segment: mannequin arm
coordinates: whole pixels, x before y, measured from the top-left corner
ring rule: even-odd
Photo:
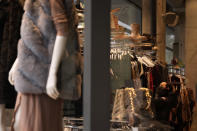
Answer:
[[[66,43],[67,39],[65,36],[58,36],[57,34],[55,43],[52,57],[51,66],[49,70],[48,80],[47,82],[46,89],[47,93],[51,98],[56,99],[58,98],[59,94],[58,90],[57,89],[57,74],[60,63],[66,48],[64,47],[66,47]]]
[[[9,76],[8,79],[11,85],[14,85],[14,73],[16,69],[16,67],[18,63],[18,59],[16,59],[12,67],[9,72]]]

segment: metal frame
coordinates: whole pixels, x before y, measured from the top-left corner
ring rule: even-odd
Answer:
[[[109,131],[110,109],[110,81],[109,69],[110,63],[109,57],[110,43],[110,12],[111,0],[85,0],[85,34],[84,57],[84,94],[83,99],[84,131]]]

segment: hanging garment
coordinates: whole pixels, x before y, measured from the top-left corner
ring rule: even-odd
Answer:
[[[148,67],[154,67],[155,65],[151,59],[145,56],[143,56],[142,59],[144,63],[147,63]]]
[[[0,104],[6,104],[6,107],[9,108],[13,108],[15,103],[16,95],[16,93],[13,86],[10,85],[8,81],[8,74],[16,58],[17,54],[17,44],[20,37],[20,28],[23,11],[22,7],[19,3],[18,0],[10,0],[9,2],[6,0],[2,0],[0,3],[0,17],[1,21],[0,22],[1,26],[0,31],[1,32],[0,39],[0,84],[1,82],[0,89]]]
[[[149,76],[150,82],[150,91],[151,89],[154,94],[154,89],[153,80],[153,76],[151,71],[150,73],[150,78]]]
[[[156,119],[160,121],[165,121],[166,123],[169,119],[170,112],[171,108],[169,106],[169,99],[168,101],[169,92],[166,88],[160,87],[158,87],[156,91],[156,95],[154,100],[155,108],[155,113],[156,111],[155,115]],[[163,99],[161,98],[165,97],[165,99]]]
[[[170,79],[171,82],[173,86],[179,94],[181,87],[181,80],[178,76],[174,75],[172,75]]]
[[[191,126],[192,125],[193,117],[193,110],[196,103],[195,102],[194,92],[191,88],[187,88],[188,94],[189,99],[190,109],[191,116],[189,124]]]
[[[135,90],[136,89],[138,89],[142,87],[142,85],[140,77],[141,64],[140,64],[136,61],[132,62],[131,61],[132,70],[131,71],[132,75],[131,79],[133,80]]]
[[[111,69],[112,68],[115,75],[115,77],[112,77],[110,83],[111,88],[114,92],[117,89],[119,89],[123,87],[133,87],[133,81],[131,79],[131,69],[130,56],[128,55],[124,55],[126,56],[123,56],[121,60],[115,59],[117,60],[112,60],[110,61],[111,65]]]
[[[156,89],[160,84],[162,82],[168,82],[168,71],[166,67],[159,65],[155,65],[157,66],[153,67],[152,71],[153,81],[154,79],[153,83],[154,87],[154,92],[153,96],[155,96]]]

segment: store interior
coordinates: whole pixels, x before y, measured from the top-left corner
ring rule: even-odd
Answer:
[[[197,129],[196,93],[197,81],[196,77],[197,71],[196,65],[197,63],[197,49],[196,45],[197,23],[197,0],[111,0],[110,25],[111,25],[110,49],[108,53],[110,57],[109,59],[110,67],[109,71],[110,75],[110,117],[110,131],[196,131]],[[0,92],[0,131],[10,131],[10,127],[12,122],[17,93],[12,85],[8,82],[9,72],[17,56],[17,46],[20,35],[22,16],[24,12],[23,7],[26,0],[0,0]],[[81,87],[82,91],[81,96],[78,100],[64,100],[63,110],[63,115],[64,131],[82,131],[84,118],[83,113],[84,106],[83,101],[83,91],[84,85],[82,81]],[[74,0],[75,8],[78,18],[78,32],[82,61],[84,61],[84,46],[86,43],[85,38],[85,0]]]
[[[189,52],[187,46],[189,37],[186,33],[187,27],[186,21],[191,18],[186,17],[186,11],[191,2],[183,1],[169,1],[160,1],[144,0],[140,1],[130,0],[111,0],[111,27],[110,72],[111,77],[110,81],[111,95],[111,130],[126,130],[138,128],[138,130],[169,130],[184,131],[195,130],[194,124],[195,120],[194,116],[195,98],[195,87],[189,85],[194,82],[189,79],[186,74],[190,74],[187,69],[191,66],[186,59],[189,55],[185,53]]]

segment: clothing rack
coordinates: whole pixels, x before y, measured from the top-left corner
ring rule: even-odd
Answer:
[[[179,82],[173,81],[174,82],[170,81],[170,84],[175,85],[182,85],[180,86],[181,90],[183,87],[184,89],[186,84],[186,80],[185,76],[178,74],[175,73],[177,72],[169,74],[169,79],[171,75],[171,77],[174,76],[180,79],[181,81]]]
[[[134,61],[138,61],[143,64],[147,66],[148,67],[153,67],[155,66],[155,62],[151,59],[153,59],[151,55],[147,54],[147,53],[142,51],[142,53],[137,52],[139,53],[137,54],[136,55],[136,51],[130,48],[130,45],[122,46],[117,44],[111,48],[110,53],[110,59],[113,60],[122,60],[124,56],[129,56],[132,58],[129,60]]]
[[[138,56],[143,56],[145,55],[150,57],[154,57],[154,51],[152,50],[153,44],[154,43],[137,43],[130,41],[132,40],[124,39],[111,39],[111,43],[110,46],[112,50],[115,48],[117,49],[118,48],[124,49],[125,51],[125,49],[135,53]],[[149,50],[145,49],[143,49],[147,47],[150,48]],[[156,58],[151,58],[154,59]]]

